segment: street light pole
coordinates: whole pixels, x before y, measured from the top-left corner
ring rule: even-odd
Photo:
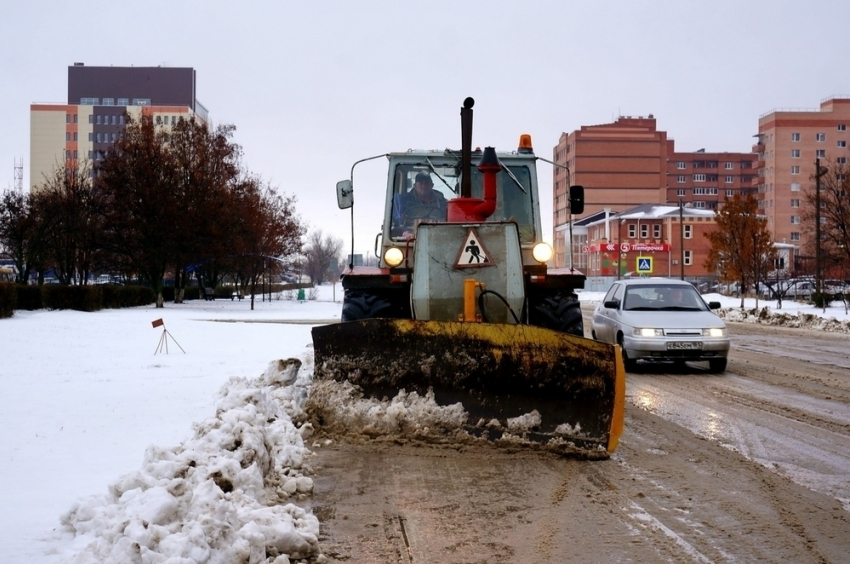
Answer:
[[[821,280],[822,276],[821,271],[821,204],[820,195],[821,185],[820,178],[826,173],[826,169],[822,170],[820,164],[820,159],[816,157],[816,170],[815,175],[816,183],[815,206],[815,271],[816,269],[815,277],[816,291],[819,296],[821,295]]]
[[[679,207],[680,241],[680,279],[684,281],[684,235],[683,212],[683,203],[681,198],[679,198]]]

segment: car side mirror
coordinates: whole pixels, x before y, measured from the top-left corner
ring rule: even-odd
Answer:
[[[344,180],[337,183],[336,186],[338,205],[340,209],[347,209],[353,207],[353,189],[351,180]]]
[[[710,309],[714,310],[716,309],[720,309],[721,307],[721,303],[717,301],[710,301],[708,305]]]
[[[619,306],[620,301],[617,299],[613,299],[611,300],[605,301],[603,304],[605,308],[612,309],[617,309]]]

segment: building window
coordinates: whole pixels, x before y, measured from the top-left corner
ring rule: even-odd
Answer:
[[[91,124],[94,122],[94,116],[93,114],[89,114],[88,117],[88,123]]]
[[[678,189],[677,192],[677,196],[679,197],[683,197],[685,194],[685,190],[683,189]]]
[[[132,105],[139,106],[147,106],[151,105],[151,101],[152,100],[148,99],[134,98],[136,99],[133,99]]]
[[[734,195],[734,190],[730,189],[727,189],[725,193],[726,196],[729,197],[733,197]]]
[[[845,157],[837,157],[836,159],[836,163],[839,164],[846,164],[847,162],[847,158]]]
[[[801,184],[798,182],[792,182],[790,186],[790,188],[792,192],[796,192],[801,190]]]
[[[791,158],[800,158],[801,152],[799,149],[795,149],[791,150]]]
[[[790,223],[793,224],[799,224],[800,222],[800,217],[795,215],[791,215],[793,216],[790,216]]]
[[[793,208],[799,208],[800,206],[800,199],[791,199],[790,203],[790,207]]]
[[[116,140],[116,133],[112,133],[111,136],[111,141],[113,144]]]
[[[89,132],[88,135],[88,140],[89,142],[93,142],[94,136],[95,135],[91,132]]]
[[[791,133],[791,141],[794,142],[799,142],[800,140],[800,133]]]
[[[681,161],[680,161],[678,162],[677,163],[677,169],[685,169],[686,167],[686,163]]]
[[[840,131],[846,131],[846,124],[838,124],[837,126],[837,130]]]
[[[677,182],[679,183],[683,183],[686,181],[684,175],[679,175],[677,178]]]
[[[694,203],[694,207],[700,209],[705,209],[706,205],[704,201],[695,201]]]
[[[732,162],[726,162],[725,165],[725,169],[729,170],[734,169],[734,163]]]
[[[824,133],[817,133],[816,136],[816,141],[821,142],[827,141],[826,140],[826,134]]]
[[[73,123],[78,123],[78,114],[74,114],[73,117]]]
[[[800,241],[800,233],[798,232],[791,232],[790,235],[790,240],[793,241]]]
[[[706,175],[704,174],[694,174],[692,179],[696,182],[704,182],[706,179]]]
[[[78,141],[78,132],[74,132],[73,135],[73,141],[76,142]]]
[[[96,124],[100,125],[101,123],[101,115],[97,115],[96,118]]]
[[[71,136],[70,132],[66,132],[66,142],[70,142],[71,138]]]
[[[837,141],[837,147],[845,148],[847,146],[845,140],[841,140]]]
[[[96,142],[99,143],[101,142],[101,135],[102,134],[98,133],[96,135]]]
[[[692,251],[688,250],[684,250],[684,264],[687,265],[691,265],[692,263]]]
[[[816,157],[819,158],[825,158],[826,156],[826,151],[823,149],[818,149],[820,150],[816,150]]]
[[[128,106],[129,104],[129,99],[127,98],[118,98],[117,101],[117,105],[120,106]]]
[[[653,225],[653,238],[656,239],[660,239],[661,237],[661,226],[660,224],[657,224]]]
[[[120,115],[118,116],[119,120],[119,125],[124,125],[124,116],[122,115]]]
[[[728,183],[733,183],[734,181],[734,177],[732,176],[726,176],[725,178],[725,182]]]
[[[648,238],[649,228],[648,224],[643,223],[640,227],[640,236],[643,240],[644,239]]]
[[[636,237],[636,225],[634,224],[629,224],[628,227],[628,238],[633,239]]]
[[[791,169],[791,174],[794,175],[799,175],[800,173],[800,167],[798,166],[792,166]]]
[[[687,239],[691,239],[692,237],[692,225],[684,225],[684,238]]]
[[[102,105],[107,106],[113,106],[114,104],[114,99],[112,98],[104,98],[102,101]]]
[[[99,99],[97,98],[92,98],[82,97],[80,103],[82,105],[98,105],[99,103]]]
[[[112,125],[116,125],[117,123],[117,117],[119,116],[113,115],[111,117],[111,123]]]
[[[747,161],[744,161],[740,163],[740,168],[743,169],[747,169],[751,168],[751,163]]]

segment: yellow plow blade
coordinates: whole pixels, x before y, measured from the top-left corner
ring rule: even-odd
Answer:
[[[523,438],[535,443],[569,443],[571,454],[581,453],[594,458],[607,457],[616,447],[623,428],[625,385],[625,374],[619,348],[595,341],[534,326],[388,319],[369,319],[316,327],[312,330],[314,346],[316,378],[348,381],[360,387],[366,396],[376,398],[393,397],[401,390],[423,394],[431,390],[438,405],[462,404],[468,415],[467,433],[494,439],[502,438],[504,426],[482,425],[497,419],[500,423],[537,411],[540,422],[523,432]]]

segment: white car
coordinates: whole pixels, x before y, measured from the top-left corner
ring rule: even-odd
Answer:
[[[726,368],[730,341],[725,323],[711,310],[720,308],[720,302],[707,303],[690,283],[675,279],[653,278],[617,280],[594,311],[592,322],[592,337],[597,340],[620,345],[626,369],[634,370],[638,360],[671,361],[683,364],[688,361],[707,361],[712,372],[723,372]]]

